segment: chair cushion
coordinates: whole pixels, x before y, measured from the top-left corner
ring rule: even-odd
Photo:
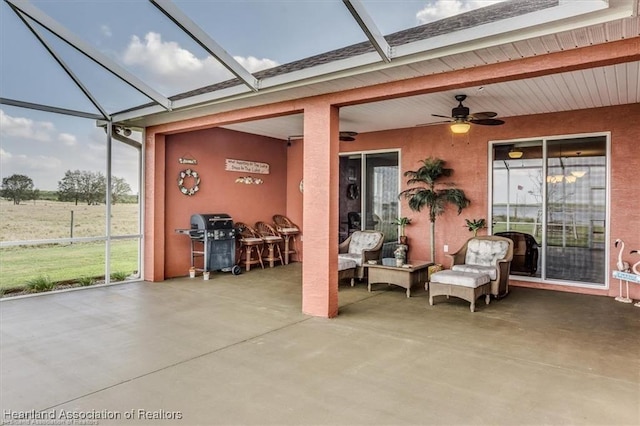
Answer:
[[[263,241],[262,238],[254,238],[248,237],[250,238],[242,238],[240,241],[243,243],[258,243]]]
[[[266,242],[273,243],[283,241],[281,237],[277,236],[263,236],[262,239]]]
[[[338,256],[338,261],[345,260],[349,260],[355,262],[358,266],[362,266],[362,254],[360,253],[340,253]]]
[[[281,232],[299,232],[299,229],[295,227],[283,227],[276,229]]]
[[[341,271],[356,268],[358,264],[354,260],[346,258],[341,258],[339,255],[338,260],[338,271]]]
[[[382,236],[381,233],[365,232],[355,231],[351,236],[351,240],[349,246],[348,253],[361,255],[363,250],[369,250],[375,247],[379,243]]]
[[[454,271],[465,272],[480,273],[489,275],[491,280],[497,280],[497,268],[494,266],[489,266],[466,264],[458,264],[460,265],[455,265],[450,268]]]
[[[483,273],[465,272],[449,270],[442,271],[431,274],[430,283],[438,283],[454,285],[465,287],[476,288],[489,282],[489,276]]]
[[[468,242],[465,260],[465,264],[488,266],[496,266],[498,260],[504,258],[508,250],[509,246],[508,242],[504,241],[499,241],[476,239],[472,239]]]

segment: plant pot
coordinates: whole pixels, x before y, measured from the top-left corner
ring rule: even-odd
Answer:
[[[189,273],[190,278],[195,278],[196,274],[196,270],[195,269],[191,269],[190,268]]]
[[[203,273],[203,279],[205,280],[209,280],[210,276],[210,272],[206,271],[204,272]]]

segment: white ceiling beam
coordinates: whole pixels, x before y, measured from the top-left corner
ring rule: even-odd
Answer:
[[[343,0],[343,2],[382,59],[385,62],[390,63],[392,56],[392,48],[388,43],[360,0]]]
[[[68,109],[23,101],[6,98],[0,98],[0,104],[23,108],[36,110],[72,116],[97,120],[105,119],[100,114]]]
[[[254,92],[257,92],[259,87],[259,81],[201,28],[185,14],[170,0],[148,0],[154,5],[172,21],[210,54]]]
[[[156,91],[134,75],[130,73],[116,63],[108,57],[78,37],[62,25],[33,5],[27,0],[4,0],[14,8],[20,11],[47,29],[86,56],[140,92],[160,105],[167,110],[171,110],[171,102],[168,98]]]
[[[46,49],[53,57],[94,106],[102,115],[104,119],[109,119],[109,114],[100,104],[97,100],[66,63],[57,53],[53,47],[44,37],[36,27],[31,24],[26,16],[19,10],[12,8],[19,17]]]

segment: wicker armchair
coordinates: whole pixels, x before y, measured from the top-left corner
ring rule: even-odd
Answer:
[[[355,261],[357,265],[356,272],[356,277],[360,279],[364,278],[366,268],[364,266],[368,260],[379,260],[384,240],[384,234],[378,231],[365,230],[363,231],[354,231],[344,242],[339,245],[339,259],[346,259]]]
[[[491,236],[477,236],[470,239],[457,252],[447,255],[452,259],[451,270],[454,271],[484,273],[489,275],[491,287],[491,294],[498,298],[506,296],[508,292],[508,285],[511,262],[513,258],[513,242],[511,239],[493,235]]]

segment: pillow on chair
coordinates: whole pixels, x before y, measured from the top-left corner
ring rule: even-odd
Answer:
[[[381,238],[380,234],[376,233],[368,233],[356,231],[352,234],[352,238],[349,246],[348,253],[352,254],[356,254],[360,255],[364,250],[371,250],[379,244]]]
[[[471,239],[468,244],[465,260],[466,264],[485,266],[496,266],[498,260],[504,258],[509,248],[509,244],[503,241],[493,241],[487,240]]]

